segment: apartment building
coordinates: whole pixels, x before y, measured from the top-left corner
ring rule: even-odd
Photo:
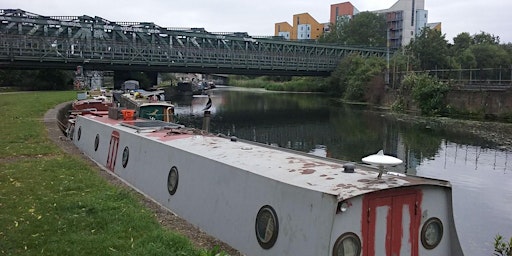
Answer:
[[[348,21],[352,19],[354,15],[358,15],[359,11],[352,3],[348,2],[342,2],[344,3],[333,4],[331,5],[330,10],[330,24],[335,24],[338,22],[344,22]]]
[[[432,23],[428,23],[428,12],[425,8],[425,0],[399,0],[388,9],[372,11],[385,17],[387,23],[389,43],[391,48],[397,49],[404,45],[406,45],[414,38],[419,35],[424,28],[427,27],[441,31],[441,22]],[[286,39],[315,39],[321,36],[322,32],[329,32],[329,26],[318,22],[307,13],[293,15],[293,26],[286,22],[275,23],[275,35],[284,37]],[[347,22],[360,12],[351,2],[343,2],[330,5],[330,24],[335,24],[338,22]]]
[[[275,35],[284,37],[285,39],[298,40],[303,40],[316,39],[320,37],[324,31],[324,24],[320,23],[313,18],[310,14],[306,13],[299,14],[295,14],[293,17],[293,26],[286,22],[275,23]]]
[[[411,42],[411,40],[420,35],[421,31],[426,27],[433,29],[441,30],[441,23],[428,23],[428,12],[425,8],[425,0],[399,0],[388,9],[380,10],[376,10],[371,12],[383,15],[386,19],[388,31],[390,47],[396,49]],[[331,5],[331,23],[336,24],[332,21],[342,21],[347,19],[343,17],[352,17],[360,12],[349,2],[342,3]],[[337,10],[340,10],[338,15]]]

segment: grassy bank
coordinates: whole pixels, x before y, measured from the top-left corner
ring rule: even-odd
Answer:
[[[228,85],[232,86],[250,88],[264,88],[271,91],[279,91],[302,92],[325,92],[326,85],[325,84],[325,79],[321,78],[311,77],[295,77],[290,80],[278,81],[272,80],[268,77],[264,76],[252,78],[241,76],[230,76]]]
[[[0,94],[0,111],[3,115],[3,120],[0,124],[0,255],[201,255],[210,255],[212,251],[199,250],[194,248],[189,240],[162,227],[150,211],[143,206],[138,199],[139,195],[129,190],[112,185],[99,175],[97,170],[86,163],[85,159],[65,153],[48,138],[42,118],[45,112],[59,103],[76,98],[76,92],[29,92],[31,93]]]

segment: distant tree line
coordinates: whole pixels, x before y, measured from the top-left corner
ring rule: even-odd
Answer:
[[[73,88],[73,71],[68,71],[52,69],[32,70],[12,70],[2,69],[0,72],[0,87],[12,87],[21,90],[67,90]]]

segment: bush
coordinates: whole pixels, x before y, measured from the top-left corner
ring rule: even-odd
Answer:
[[[497,256],[512,256],[512,236],[510,239],[507,243],[502,236],[498,234],[495,238],[495,240],[494,244],[495,250],[494,255]]]
[[[420,109],[423,115],[432,116],[446,114],[447,108],[445,101],[446,96],[450,88],[445,84],[432,77],[427,74],[418,74],[412,73],[405,76],[400,87],[401,97],[412,97]]]

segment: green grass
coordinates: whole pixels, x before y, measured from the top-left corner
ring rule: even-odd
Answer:
[[[5,119],[0,124],[0,255],[206,255],[217,249],[207,251],[194,248],[189,240],[162,227],[149,210],[142,206],[138,199],[138,195],[129,190],[111,185],[81,158],[67,154],[51,142],[47,136],[42,117],[46,111],[59,103],[76,98],[76,92],[29,92],[31,93],[0,94],[0,111]]]
[[[229,85],[232,86],[250,88],[264,88],[270,91],[279,91],[302,92],[325,92],[325,83],[324,79],[320,78],[302,77],[295,77],[288,81],[273,81],[267,77],[263,76],[249,79],[249,78],[237,76],[233,76],[229,78]]]

